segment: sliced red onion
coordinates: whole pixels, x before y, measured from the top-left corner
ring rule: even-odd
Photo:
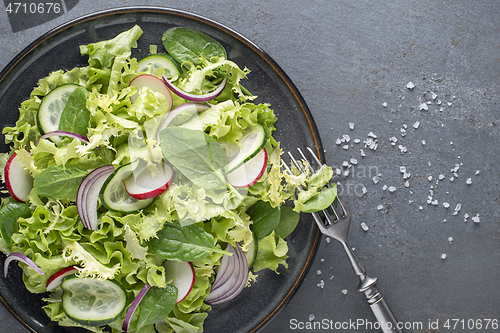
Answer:
[[[160,131],[167,127],[172,121],[176,117],[183,113],[190,114],[199,113],[204,111],[210,108],[210,106],[205,104],[199,103],[185,103],[175,108],[169,112],[167,116],[163,121],[158,128],[157,133],[157,142],[159,142],[159,137]]]
[[[72,132],[56,130],[57,131],[53,131],[43,134],[35,143],[35,147],[40,141],[40,140],[56,136],[63,136],[80,139],[80,141],[88,143],[89,139],[79,134],[73,133]]]
[[[97,216],[97,203],[100,190],[109,175],[114,172],[114,167],[111,165],[107,165],[96,169],[89,173],[84,179],[80,185],[77,194],[76,200],[77,210],[81,220],[85,227],[91,230],[97,230],[98,217]]]
[[[180,97],[190,101],[199,102],[204,102],[209,101],[215,98],[221,94],[227,82],[227,78],[224,78],[220,85],[213,91],[209,93],[200,95],[194,94],[189,93],[182,90],[177,87],[172,83],[164,76],[161,77],[166,86],[173,92]]]
[[[230,243],[225,250],[233,255],[232,256],[224,255],[221,261],[221,265],[219,267],[216,278],[211,288],[211,292],[214,291],[222,285],[225,284],[232,275],[235,269],[235,262],[234,257],[236,256],[234,248]]]
[[[141,290],[137,296],[133,301],[131,305],[127,311],[125,315],[124,322],[123,320],[122,330],[126,332],[128,331],[131,319],[136,309],[143,298],[147,292],[150,288],[151,287],[149,283],[146,283],[146,284]]]
[[[240,247],[237,242],[236,245],[233,256],[228,257],[230,261],[234,261],[234,265],[232,271],[230,269],[230,263],[223,275],[225,275],[227,271],[231,271],[231,276],[221,283],[216,288],[212,288],[210,295],[205,300],[206,303],[214,305],[226,302],[231,300],[241,293],[248,279],[248,268],[247,259]]]
[[[4,263],[4,276],[6,279],[8,272],[8,268],[11,261],[15,260],[20,261],[26,264],[30,267],[32,268],[41,275],[45,274],[44,273],[32,260],[25,255],[21,253],[17,252],[11,252],[7,257]]]

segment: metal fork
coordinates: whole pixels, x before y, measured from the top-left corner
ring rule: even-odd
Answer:
[[[372,310],[380,325],[381,330],[385,333],[402,333],[400,326],[389,308],[385,300],[379,291],[376,286],[377,278],[370,277],[367,275],[364,267],[355,254],[348,240],[348,233],[350,224],[351,216],[349,211],[341,198],[337,196],[336,203],[321,212],[313,212],[312,214],[321,232],[325,235],[335,239],[341,243],[349,259],[355,273],[359,278],[358,291],[365,294],[367,300]],[[304,173],[303,167],[294,157],[292,153],[288,152],[290,159],[299,172]],[[297,148],[299,153],[306,166],[308,165],[312,172],[315,172],[314,168],[300,148]],[[321,166],[322,164],[317,156],[311,148],[307,147],[307,149],[312,156],[316,165]],[[282,159],[282,164],[291,175],[292,171]]]

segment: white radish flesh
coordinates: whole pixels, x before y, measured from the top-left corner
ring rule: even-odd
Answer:
[[[258,154],[248,161],[233,171],[227,174],[227,180],[233,187],[240,188],[250,187],[251,186],[258,182],[265,172],[268,158],[266,150],[263,148]]]
[[[163,265],[165,268],[165,274],[167,281],[173,281],[169,283],[176,287],[178,291],[178,295],[176,303],[178,303],[185,299],[192,289],[195,282],[195,272],[193,267],[190,262],[185,262],[169,260],[166,260]]]
[[[16,200],[22,202],[26,201],[33,187],[33,178],[27,169],[23,165],[19,157],[15,154],[11,155],[6,164],[4,171],[5,182],[8,190],[11,196]]]

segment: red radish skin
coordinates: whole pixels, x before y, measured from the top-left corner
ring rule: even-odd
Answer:
[[[158,196],[167,190],[172,184],[174,177],[174,172],[170,165],[164,164],[159,173],[156,177],[153,177],[147,168],[145,168],[136,172],[124,181],[124,186],[128,194],[132,197],[139,200],[149,199]]]
[[[264,147],[257,155],[239,167],[235,170],[227,174],[227,180],[233,187],[238,188],[246,188],[251,186],[258,182],[265,172],[267,166],[268,156]]]
[[[21,161],[15,152],[8,160],[5,167],[4,172],[5,183],[10,194],[14,199],[21,202],[25,202],[33,187],[33,178],[27,169],[23,166]]]
[[[146,74],[140,75],[135,78],[130,82],[129,86],[137,87],[138,91],[143,87],[147,87],[153,91],[158,92],[164,95],[167,99],[169,104],[167,108],[169,112],[173,103],[172,95],[170,91],[167,87],[162,80],[153,75]],[[138,93],[130,97],[132,104],[137,99]]]
[[[165,268],[165,273],[167,280],[172,280],[171,285],[175,286],[178,290],[178,295],[176,303],[183,301],[188,295],[192,289],[195,282],[195,277],[196,277],[194,268],[191,262],[182,262],[178,261],[166,260],[163,265]]]
[[[54,289],[59,286],[64,278],[65,277],[76,273],[78,270],[77,266],[72,265],[64,268],[58,271],[51,276],[48,280],[46,284],[46,288],[48,292]]]

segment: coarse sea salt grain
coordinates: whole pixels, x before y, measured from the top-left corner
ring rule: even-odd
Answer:
[[[428,105],[427,103],[421,103],[419,106],[419,110],[429,111],[427,110],[429,110]]]
[[[382,107],[387,107],[387,103],[385,102],[381,104],[384,106]]]
[[[405,173],[406,171],[406,166],[400,166],[400,168],[399,168],[401,173]]]
[[[380,179],[379,178],[378,176],[374,176],[372,179],[372,180],[376,185],[378,183]]]
[[[413,128],[416,129],[418,129],[420,125],[420,123],[421,122],[417,121],[413,124]]]
[[[344,295],[347,295],[348,291],[347,289],[343,289],[342,292]]]
[[[466,184],[470,185],[471,183],[472,185],[472,180],[473,179],[469,178],[466,180]]]
[[[355,124],[352,122],[349,123],[349,128],[352,130],[354,130]]]
[[[358,164],[358,160],[354,158],[351,158],[350,161],[351,164],[356,165]]]
[[[310,314],[308,319],[310,320],[308,321],[314,321],[315,317],[314,314]]]
[[[320,283],[317,284],[317,287],[322,288],[324,288],[325,284],[324,280],[320,280]]]
[[[368,231],[369,229],[369,228],[365,222],[363,222],[361,223],[361,227],[364,231]]]
[[[450,244],[451,245],[453,241],[453,238],[451,237],[449,237],[448,240]]]
[[[385,207],[381,204],[377,206],[377,210],[381,210]]]
[[[382,189],[385,191],[386,189],[387,191],[388,186],[387,185],[383,185]]]
[[[444,202],[442,203],[445,208],[449,208],[450,206],[451,205],[447,202]]]
[[[336,139],[336,144],[339,145],[342,143],[341,139],[339,138]]]
[[[480,222],[480,217],[478,213],[476,216],[472,217],[473,222],[478,223]]]
[[[447,255],[443,253],[441,256],[441,260],[442,258],[443,260],[447,258]]]
[[[415,87],[414,83],[410,81],[410,82],[407,83],[406,88],[411,90]]]
[[[397,188],[395,186],[391,186],[387,189],[391,192],[395,192]]]

